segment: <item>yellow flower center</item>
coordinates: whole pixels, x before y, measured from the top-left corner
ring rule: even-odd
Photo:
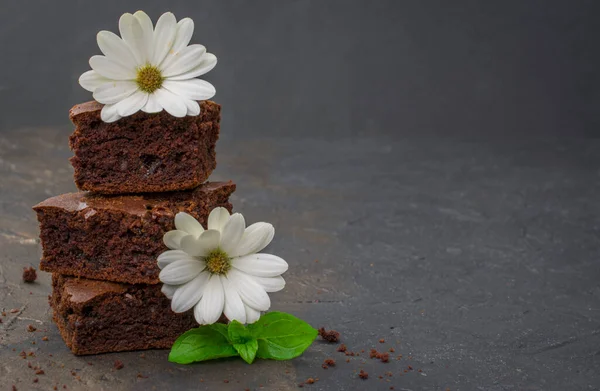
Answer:
[[[231,267],[230,259],[225,252],[217,248],[208,254],[208,255],[205,259],[208,271],[214,274],[226,274]]]
[[[137,73],[136,82],[140,90],[148,93],[152,93],[161,87],[164,80],[160,71],[157,67],[147,64],[137,69]]]

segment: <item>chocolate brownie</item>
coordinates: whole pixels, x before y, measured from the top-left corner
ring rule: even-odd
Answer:
[[[65,194],[47,199],[34,207],[40,223],[40,235],[43,251],[40,269],[45,271],[95,279],[132,283],[158,283],[159,269],[157,265],[157,255],[169,249],[163,244],[163,233],[174,229],[174,215],[180,211],[184,211],[195,217],[205,226],[209,212],[216,207],[222,206],[231,211],[233,205],[227,200],[236,188],[232,181],[207,183],[191,191],[114,196],[109,196],[84,192]]]
[[[70,139],[70,146],[75,156],[70,159],[74,169],[75,183],[80,190],[94,191],[105,194],[115,194],[171,191],[191,189],[205,182],[216,166],[215,145],[219,135],[220,119],[220,105],[210,101],[200,101],[201,115],[178,118],[172,116],[165,111],[153,114],[140,112],[112,123],[104,123],[99,115],[103,105],[94,101],[74,106],[70,111],[70,117],[76,128]]]
[[[178,336],[190,329],[198,326],[193,317],[193,310],[178,315],[170,310],[170,301],[161,291],[161,284],[147,285],[132,285],[77,278],[53,274],[52,281],[53,287],[50,304],[54,311],[53,317],[66,344],[77,355],[82,355],[134,350],[162,348],[170,348]]]

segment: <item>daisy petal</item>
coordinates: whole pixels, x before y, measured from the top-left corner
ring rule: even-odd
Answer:
[[[161,88],[153,92],[159,104],[170,114],[175,117],[185,117],[187,112],[187,108],[184,102],[183,98],[180,97],[163,88]]]
[[[116,108],[119,115],[123,117],[129,116],[139,111],[147,103],[148,97],[148,93],[138,90],[128,97],[122,100],[116,104]]]
[[[281,290],[285,287],[285,280],[281,276],[273,277],[257,277],[253,276],[254,281],[258,283],[264,288],[266,292],[272,293],[273,292],[277,292]]]
[[[213,209],[209,215],[207,224],[208,228],[220,231],[222,230],[224,225],[226,224],[230,217],[230,212],[226,208],[222,207],[218,207]]]
[[[111,80],[104,77],[95,71],[93,69],[82,74],[78,80],[80,85],[85,89],[91,92],[94,92],[96,88],[97,88],[101,85],[111,81]]]
[[[176,76],[191,70],[202,64],[203,56],[206,52],[206,48],[202,45],[198,44],[193,44],[182,49],[178,52],[174,53],[174,58],[166,64],[161,64],[162,75],[167,78],[171,76]]]
[[[215,55],[210,53],[206,53],[202,58],[202,61],[195,67],[184,73],[169,77],[169,80],[186,80],[194,78],[202,75],[208,72],[214,68],[217,63],[217,59]]]
[[[159,273],[159,278],[163,283],[173,285],[181,285],[195,278],[205,267],[204,261],[183,259],[169,264]]]
[[[204,231],[204,229],[200,223],[192,216],[187,213],[183,212],[178,212],[175,217],[175,227],[179,230],[186,232],[197,237],[201,235]]]
[[[135,69],[126,67],[104,56],[99,55],[95,55],[90,58],[89,63],[92,69],[97,72],[101,75],[107,78],[117,80],[134,80],[136,77]]]
[[[97,44],[104,55],[111,60],[120,64],[127,68],[134,69],[137,65],[136,61],[131,51],[126,43],[114,33],[107,31],[100,31],[97,35]]]
[[[181,239],[189,234],[181,230],[173,230],[167,232],[163,237],[163,241],[166,246],[172,250],[177,250],[181,249]]]
[[[258,253],[236,258],[233,258],[231,262],[232,266],[241,271],[257,277],[273,277],[283,274],[288,268],[288,263],[278,256],[268,254]]]
[[[218,248],[219,244],[220,236],[220,232],[215,230],[208,230],[204,232],[197,238],[192,235],[188,235],[181,240],[181,246],[183,250],[187,253],[192,256],[203,257],[209,254],[214,249]]]
[[[236,320],[242,323],[246,323],[246,314],[245,310],[244,305],[240,297],[235,288],[227,278],[226,276],[221,276],[221,282],[223,286],[225,297],[224,314],[229,321]]]
[[[270,244],[274,236],[274,228],[271,224],[263,222],[258,222],[247,227],[235,251],[231,253],[227,253],[232,257],[237,257],[256,253],[260,251]]]
[[[200,108],[199,103],[193,100],[187,99],[183,101],[186,103],[187,111],[187,115],[190,116],[196,116],[200,114]]]
[[[160,254],[157,260],[158,267],[161,269],[165,268],[168,265],[176,261],[182,260],[195,261],[195,259],[190,256],[182,250],[169,250]]]
[[[175,40],[173,44],[172,48],[175,52],[179,51],[188,45],[192,37],[194,29],[194,23],[192,19],[188,18],[184,18],[177,23],[177,30]]]
[[[144,31],[138,19],[129,13],[124,13],[119,20],[119,28],[122,39],[128,46],[134,57],[138,66],[144,65],[148,60],[145,51],[145,42]]]
[[[160,65],[171,48],[172,48],[177,30],[177,24],[175,16],[170,12],[166,12],[161,16],[157,22],[154,34],[154,51],[151,63],[156,66]]]
[[[178,286],[173,285],[163,284],[161,291],[168,299],[172,299],[175,292],[178,288]]]
[[[227,254],[235,252],[237,248],[239,242],[241,238],[244,233],[245,227],[245,221],[243,216],[239,213],[234,213],[223,227],[223,228],[220,240],[220,248]]]
[[[148,100],[146,104],[141,110],[147,113],[157,113],[163,110],[162,106],[159,104],[157,99],[154,94],[150,94],[148,98]]]
[[[193,21],[189,18],[184,18],[177,23],[177,30],[172,48],[167,54],[165,58],[160,65],[163,69],[166,67],[179,57],[180,53],[188,44],[191,39],[193,33],[194,27]]]
[[[93,94],[94,99],[99,102],[105,104],[115,104],[130,96],[139,89],[134,81],[110,81],[107,83],[103,84],[96,89]]]
[[[118,114],[116,108],[114,104],[108,104],[104,106],[103,107],[101,111],[101,118],[104,122],[108,123],[112,123],[122,118]]]
[[[194,313],[198,322],[202,324],[211,324],[216,322],[220,317],[223,311],[225,298],[222,284],[218,275],[212,275],[206,285],[201,301],[196,305]]]
[[[261,312],[254,309],[246,305],[244,305],[246,314],[246,320],[247,324],[250,324],[256,322],[260,317],[261,316]]]
[[[153,26],[152,22],[149,16],[145,12],[140,10],[134,13],[133,15],[139,22],[142,29],[144,45],[143,49],[145,53],[145,59],[151,59],[153,54],[154,49]]]
[[[229,279],[235,287],[242,301],[247,305],[256,310],[263,311],[268,310],[271,304],[270,299],[264,288],[255,281],[254,281],[252,277],[236,269],[231,269],[228,274]]]
[[[182,313],[192,308],[199,302],[203,295],[204,290],[211,274],[205,271],[200,274],[192,280],[181,286],[177,289],[172,298],[171,307],[172,311],[176,313]]]
[[[213,85],[206,81],[198,79],[189,79],[191,80],[177,81],[164,80],[163,87],[174,93],[185,98],[197,101],[198,100],[205,100],[215,96],[216,90]]]

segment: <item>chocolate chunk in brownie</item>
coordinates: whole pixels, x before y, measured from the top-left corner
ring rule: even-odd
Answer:
[[[112,123],[106,123],[101,120],[100,113],[103,105],[93,101],[74,106],[70,111],[70,117],[76,128],[70,139],[70,146],[74,153],[71,162],[74,168],[74,177],[77,187],[81,190],[93,191],[105,194],[115,194],[171,191],[191,189],[205,182],[216,166],[215,145],[219,135],[220,121],[220,105],[210,101],[200,101],[201,115],[176,118],[165,112],[150,114],[141,111]]]
[[[40,235],[43,251],[40,270],[87,278],[130,283],[160,283],[158,277],[160,270],[157,265],[157,256],[168,249],[163,242],[163,235],[174,228],[174,216],[181,211],[189,213],[205,226],[210,211],[216,207],[222,206],[231,211],[232,206],[228,199],[235,189],[233,182],[214,182],[204,184],[194,190],[178,192],[115,196],[109,196],[84,192],[65,194],[48,199],[34,207],[40,223]]]
[[[52,280],[53,288],[50,304],[54,311],[53,317],[66,344],[77,355],[82,355],[134,350],[162,348],[170,348],[178,336],[190,329],[198,326],[191,311],[179,315],[170,310],[170,301],[161,291],[161,284],[147,285],[132,285],[76,278],[54,274]]]

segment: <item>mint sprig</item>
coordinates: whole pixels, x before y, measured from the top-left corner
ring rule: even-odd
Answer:
[[[228,325],[220,324],[206,325],[189,331],[180,336],[173,346],[169,355],[169,361],[184,364],[226,357],[239,356],[250,365],[256,357],[264,359],[287,360],[297,357],[303,353],[312,343],[316,339],[318,331],[305,322],[289,314],[281,312],[271,312],[261,317],[257,322],[246,326],[234,320]]]

